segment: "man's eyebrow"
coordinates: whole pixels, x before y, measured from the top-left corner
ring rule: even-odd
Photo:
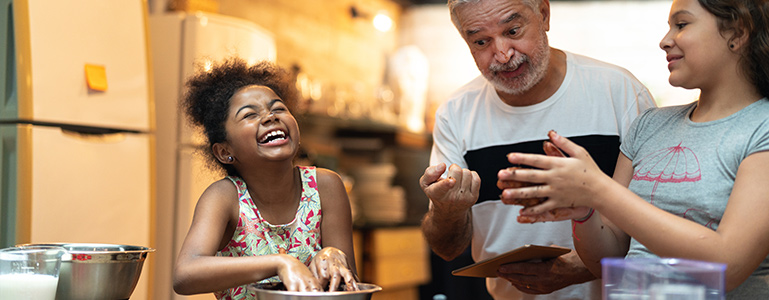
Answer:
[[[521,14],[517,12],[516,12],[514,13],[513,13],[507,18],[500,21],[499,24],[504,24],[509,23],[517,19],[523,18]],[[480,32],[480,29],[470,29],[472,30],[468,30],[465,32],[465,36],[471,36],[476,33]]]
[[[504,24],[509,23],[515,20],[516,19],[522,18],[522,17],[519,12],[518,14],[517,12],[512,14],[509,17],[499,22],[501,23],[498,24]]]

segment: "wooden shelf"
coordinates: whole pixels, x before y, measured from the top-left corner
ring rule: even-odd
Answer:
[[[384,143],[378,147],[394,146],[392,145],[423,149],[431,147],[432,135],[428,132],[419,133],[411,132],[397,125],[369,119],[358,119],[333,117],[325,115],[310,114],[296,115],[296,117],[302,130],[323,131],[335,138],[341,139],[350,138],[354,139],[357,138],[379,139]],[[355,142],[350,139],[349,142]]]

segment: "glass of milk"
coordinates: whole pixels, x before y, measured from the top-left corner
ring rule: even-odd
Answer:
[[[0,300],[22,299],[41,300],[54,300],[57,286],[62,257],[67,253],[65,248],[53,246],[36,246],[32,247],[16,247],[0,249]]]

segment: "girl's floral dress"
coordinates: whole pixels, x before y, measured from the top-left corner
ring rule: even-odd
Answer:
[[[310,263],[316,253],[322,249],[320,233],[321,215],[321,207],[318,193],[315,167],[308,167],[298,166],[302,181],[302,191],[300,203],[294,220],[287,224],[272,225],[262,218],[250,195],[245,182],[239,177],[227,176],[236,185],[238,192],[239,212],[239,220],[233,236],[227,246],[215,254],[219,256],[238,257],[264,255],[284,253],[295,257],[306,265]],[[217,299],[233,300],[248,299],[256,299],[255,293],[249,293],[244,285],[213,293]],[[261,280],[260,282],[279,282],[278,276]]]

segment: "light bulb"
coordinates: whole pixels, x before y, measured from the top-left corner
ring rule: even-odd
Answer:
[[[385,14],[380,12],[380,13],[376,14],[374,18],[373,19],[373,26],[378,30],[382,32],[386,32],[390,30],[393,24],[393,22],[391,18]]]

